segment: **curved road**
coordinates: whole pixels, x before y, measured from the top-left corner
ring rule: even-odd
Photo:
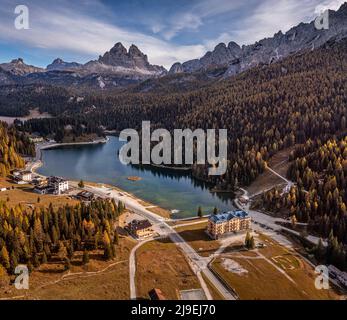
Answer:
[[[202,257],[189,245],[186,242],[172,227],[167,224],[165,219],[149,211],[132,197],[122,191],[122,195],[117,191],[112,189],[86,186],[85,189],[98,195],[103,198],[113,197],[117,201],[121,201],[125,204],[127,208],[144,217],[152,223],[161,237],[169,237],[171,241],[181,248],[182,251],[185,255],[193,271],[197,276],[207,298],[211,300],[212,298],[211,294],[204,280],[200,275],[202,271],[209,280],[226,300],[234,300],[238,298],[230,293],[220,280],[209,271],[208,266],[210,259]],[[131,290],[132,299],[136,298],[136,292],[134,276],[134,270],[136,269],[135,262],[135,255],[136,249],[133,252],[132,259],[130,256],[130,262]]]

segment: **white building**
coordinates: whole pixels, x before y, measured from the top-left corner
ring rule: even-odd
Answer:
[[[28,171],[14,170],[12,174],[16,179],[18,181],[23,181],[28,182],[32,181],[32,172]]]
[[[28,171],[24,171],[20,173],[19,178],[23,181],[28,182],[32,181],[32,172]]]
[[[30,142],[35,143],[39,143],[44,141],[43,137],[38,136],[34,135],[33,135],[29,137]]]
[[[48,185],[54,189],[54,194],[60,195],[62,193],[69,190],[69,185],[68,181],[62,178],[56,177],[50,177],[49,180]]]

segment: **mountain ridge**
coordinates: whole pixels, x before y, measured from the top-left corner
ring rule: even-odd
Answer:
[[[347,36],[347,1],[337,11],[329,10],[329,30],[317,30],[314,25],[314,21],[307,23],[301,23],[293,27],[284,34],[280,30],[272,37],[262,39],[250,45],[243,45],[242,48],[236,43],[232,41],[227,45],[223,43],[218,44],[213,51],[207,52],[202,58],[190,60],[183,63],[176,62],[169,71],[170,74],[183,72],[187,73],[202,72],[210,68],[226,66],[229,67],[224,76],[231,76],[237,74],[262,63],[266,64],[270,64],[287,56],[298,52],[305,49],[313,49],[322,45],[330,39],[334,37],[341,39]]]
[[[314,21],[307,23],[301,23],[293,27],[285,33],[279,31],[272,37],[259,40],[253,44],[240,46],[235,42],[231,41],[227,44],[223,43],[218,44],[213,51],[209,51],[202,58],[187,61],[183,63],[178,62],[174,63],[168,72],[164,67],[150,64],[148,58],[136,45],[132,44],[127,51],[121,42],[117,42],[110,50],[99,56],[98,60],[92,60],[84,64],[73,62],[65,62],[61,58],[57,58],[45,69],[24,64],[23,59],[19,58],[7,63],[0,64],[0,84],[10,84],[14,83],[27,84],[43,83],[45,84],[78,87],[89,87],[103,89],[122,87],[143,82],[148,80],[160,78],[164,76],[183,73],[189,74],[198,73],[204,73],[208,78],[215,79],[230,77],[262,64],[269,65],[286,57],[304,50],[312,50],[333,39],[337,41],[347,36],[347,1],[336,11],[329,10],[329,20],[330,28],[326,30],[317,30],[314,25]]]

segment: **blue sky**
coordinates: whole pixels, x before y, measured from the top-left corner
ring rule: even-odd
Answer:
[[[86,62],[93,59],[107,51],[117,42],[121,42],[128,48],[133,42],[148,56],[151,63],[162,65],[168,68],[176,61],[183,62],[190,59],[198,58],[221,42],[235,41],[240,44],[249,44],[266,37],[270,37],[279,30],[286,31],[301,21],[310,22],[322,8],[338,9],[345,0],[173,0],[62,0],[58,1],[44,0],[23,0],[19,3],[12,0],[0,0],[0,62],[5,62],[21,56],[28,63],[40,66],[45,66],[58,57],[68,61]],[[29,9],[30,30],[16,30],[14,26],[14,10],[17,4],[26,5]]]

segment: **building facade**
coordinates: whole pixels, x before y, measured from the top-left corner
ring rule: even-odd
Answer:
[[[19,181],[30,182],[32,181],[32,173],[31,171],[15,170],[14,170],[12,174],[13,176],[13,180],[19,182]]]
[[[228,234],[247,230],[251,228],[251,218],[247,212],[240,210],[232,211],[219,214],[215,215],[211,215],[208,221],[207,232],[213,239],[217,239]]]
[[[144,238],[152,236],[153,234],[152,224],[147,220],[133,220],[127,225],[126,229],[133,235],[138,238]]]
[[[50,177],[49,180],[48,185],[52,188],[54,189],[54,194],[60,195],[61,194],[69,190],[69,182],[66,180],[62,178],[58,177]]]

